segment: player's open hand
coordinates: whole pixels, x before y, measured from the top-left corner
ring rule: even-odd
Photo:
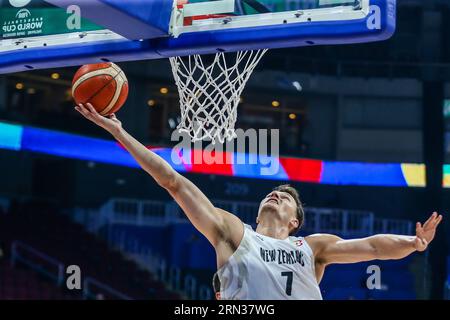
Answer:
[[[425,251],[430,243],[435,237],[436,230],[443,217],[437,213],[435,211],[430,217],[422,226],[420,222],[417,222],[416,227],[416,232],[415,247],[417,251]]]
[[[122,125],[115,115],[115,113],[107,117],[100,115],[90,103],[85,104],[87,105],[80,104],[74,107],[80,113],[87,119],[91,121],[109,132],[114,135],[121,129]]]

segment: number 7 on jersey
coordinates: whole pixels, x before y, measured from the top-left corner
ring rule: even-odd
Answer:
[[[291,296],[292,292],[293,274],[293,272],[291,271],[287,272],[282,272],[281,275],[283,277],[287,277],[286,288],[286,290],[285,291],[288,296]]]

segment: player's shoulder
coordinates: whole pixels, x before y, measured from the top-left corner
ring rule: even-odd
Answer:
[[[332,234],[322,233],[317,233],[313,234],[305,236],[305,239],[321,239],[336,238],[340,238],[337,236]]]
[[[336,236],[331,234],[317,233],[318,234],[314,234],[304,237],[306,243],[307,243],[311,250],[313,255],[317,258],[317,254],[323,251],[330,243],[338,241],[340,238]]]
[[[244,224],[239,217],[238,217],[234,214],[228,211],[216,207],[215,209],[218,214],[223,218],[225,223],[232,226],[239,226],[239,227]]]
[[[305,237],[305,241],[313,248],[320,245],[326,244],[331,242],[335,242],[341,240],[341,238],[337,236],[332,234],[318,233],[317,234],[313,234]]]

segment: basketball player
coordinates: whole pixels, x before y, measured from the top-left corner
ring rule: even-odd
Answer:
[[[317,234],[306,237],[293,237],[304,222],[304,212],[297,191],[289,186],[281,186],[276,188],[261,201],[257,218],[257,227],[256,232],[231,213],[215,207],[196,185],[177,172],[159,156],[148,149],[127,133],[114,114],[107,118],[99,115],[91,105],[78,105],[75,109],[88,119],[106,130],[125,147],[148,174],[152,176],[161,187],[165,188],[180,206],[190,221],[208,240],[216,251],[218,274],[221,285],[220,297],[222,300],[235,299],[273,300],[280,299],[322,299],[319,285],[326,267],[331,264],[354,263],[378,259],[382,260],[401,259],[417,251],[425,251],[433,239],[437,228],[443,218],[434,212],[424,224],[416,223],[416,236],[388,235],[377,235],[362,239],[344,240],[334,235],[326,234]]]

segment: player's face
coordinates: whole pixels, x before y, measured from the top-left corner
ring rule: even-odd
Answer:
[[[297,220],[297,205],[293,197],[289,193],[278,191],[273,191],[266,196],[262,201],[260,205],[259,220],[266,212],[269,214],[277,214],[280,218],[288,223],[293,220]]]

